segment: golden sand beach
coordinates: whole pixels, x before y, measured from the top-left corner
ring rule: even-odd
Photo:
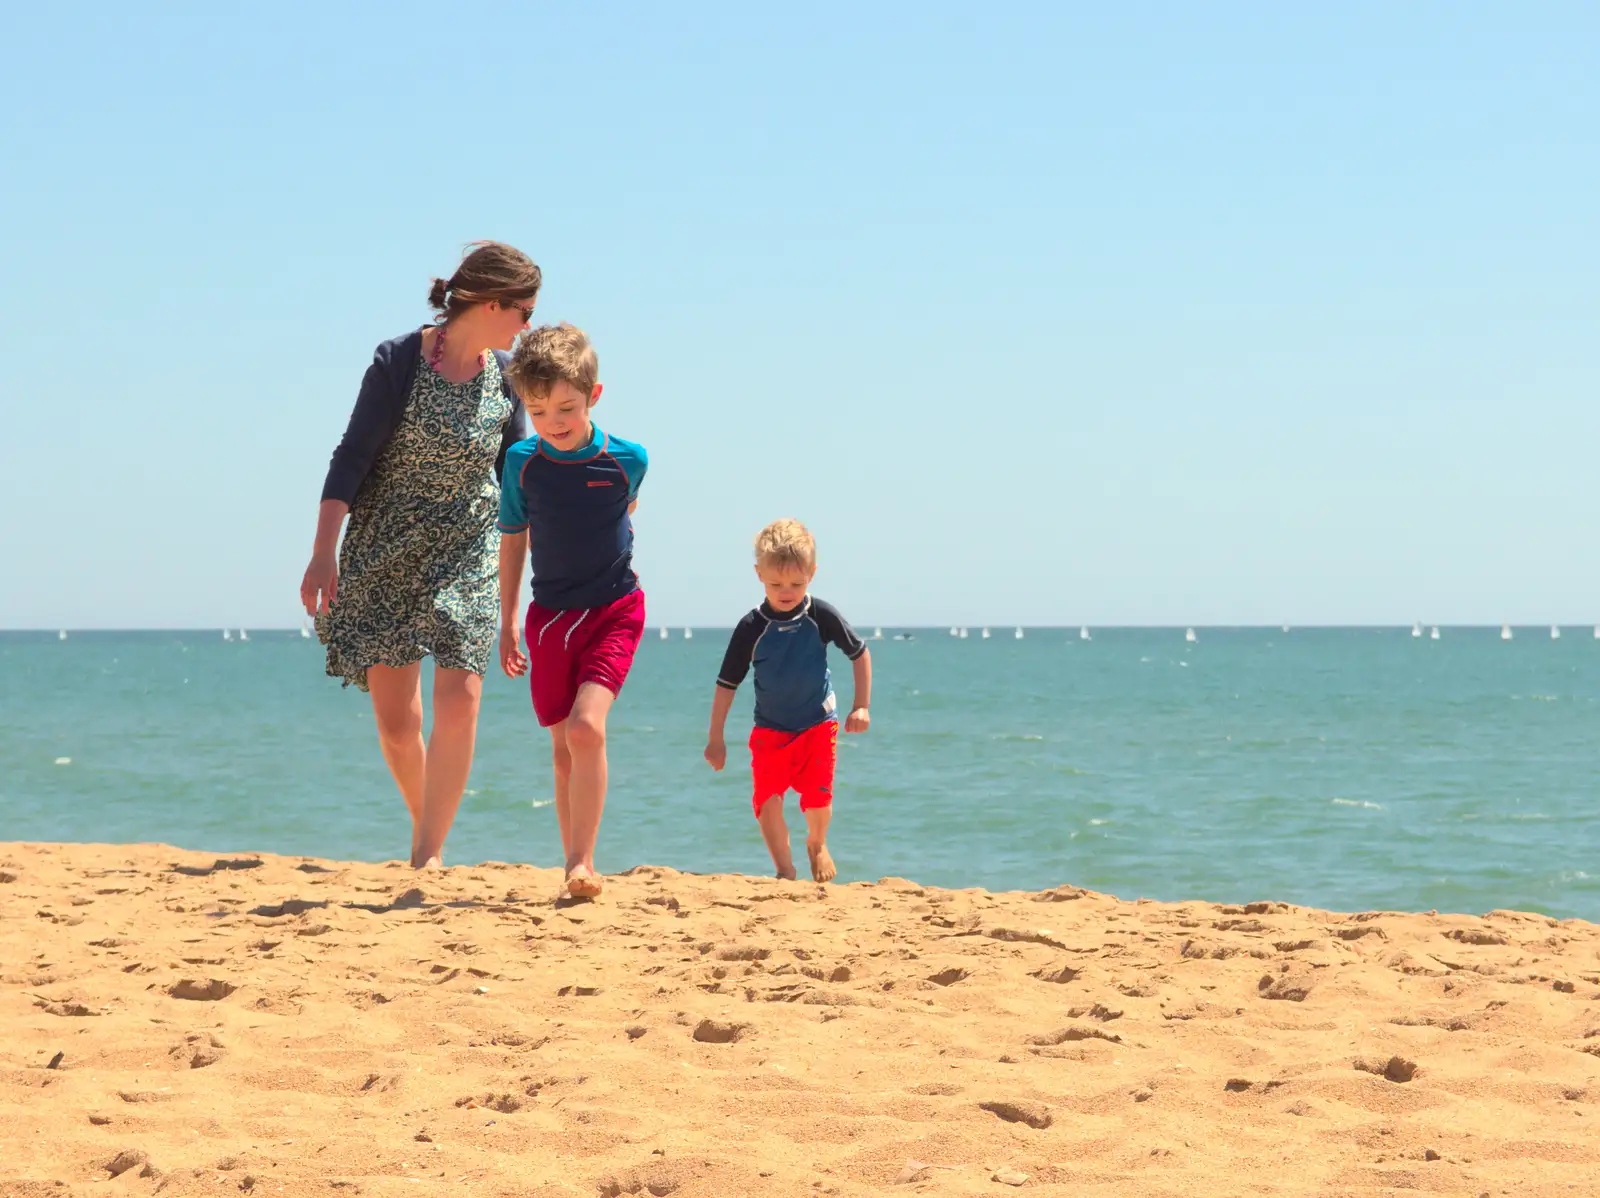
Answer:
[[[900,880],[829,886],[643,867],[613,878],[598,903],[556,903],[558,871],[489,863],[418,875],[404,867],[250,855],[222,858],[156,846],[0,844],[0,1194],[509,1195],[1102,1195],[1600,1194],[1600,926],[1530,914],[1339,914],[1267,901],[1244,906],[1126,901],[1066,886],[1038,894],[939,890]]]

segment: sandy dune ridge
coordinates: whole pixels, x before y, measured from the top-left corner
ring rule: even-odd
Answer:
[[[599,903],[556,903],[557,871],[489,863],[420,876],[403,867],[248,855],[224,859],[158,846],[2,844],[0,860],[0,1194],[639,1195],[1003,1194],[1200,1196],[1254,1194],[1600,1194],[1600,926],[1533,915],[1337,914],[1265,901],[1240,907],[1124,901],[1067,886],[1037,894],[939,890],[896,879],[832,887],[643,867],[613,878]]]

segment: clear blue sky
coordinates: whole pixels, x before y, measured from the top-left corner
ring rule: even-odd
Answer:
[[[652,451],[636,532],[653,622],[728,624],[760,597],[748,567],[750,536],[772,517],[800,516],[820,537],[819,590],[861,624],[1600,621],[1600,7],[1589,4],[927,4],[8,5],[0,19],[0,342],[6,435],[0,442],[0,627],[291,626],[322,476],[374,343],[422,322],[427,279],[451,270],[465,241],[494,236],[524,247],[547,273],[539,314],[591,330],[607,385],[600,422]]]

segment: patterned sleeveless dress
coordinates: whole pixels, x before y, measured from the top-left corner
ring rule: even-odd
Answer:
[[[450,383],[421,360],[401,420],[356,495],[340,551],[338,596],[331,613],[317,616],[318,637],[327,645],[327,673],[366,691],[369,666],[403,667],[432,654],[437,666],[485,674],[499,624],[497,513],[500,487],[494,469],[512,402],[504,394],[498,360],[486,353],[482,372],[464,383]]]

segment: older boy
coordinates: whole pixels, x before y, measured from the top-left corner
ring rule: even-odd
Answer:
[[[750,737],[756,818],[780,879],[796,878],[783,811],[783,795],[794,788],[807,825],[807,846],[812,876],[818,883],[832,880],[837,872],[826,844],[836,763],[838,720],[827,660],[827,644],[836,645],[853,664],[854,697],[844,730],[865,733],[870,725],[871,664],[868,649],[837,609],[807,593],[816,569],[815,539],[805,526],[794,520],[780,520],[763,529],[756,539],[756,573],[766,592],[766,600],[742,619],[732,635],[717,681],[705,758],[715,771],[726,763],[725,723],[736,690],[752,665],[755,671],[755,724]]]
[[[536,719],[551,733],[556,807],[565,858],[565,891],[574,898],[595,898],[604,885],[593,859],[607,788],[606,718],[626,678],[645,626],[645,599],[631,565],[633,538],[630,516],[648,461],[643,446],[608,435],[592,423],[591,413],[602,392],[596,354],[583,331],[566,324],[542,327],[524,335],[513,352],[506,375],[526,408],[535,436],[510,446],[505,459],[499,512],[501,609],[500,662],[509,677],[528,673]],[[524,557],[532,556],[532,599],[525,617],[526,655],[518,642],[518,602]]]

